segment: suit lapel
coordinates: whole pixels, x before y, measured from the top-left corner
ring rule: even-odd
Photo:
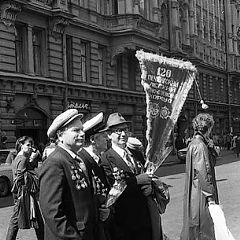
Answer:
[[[71,170],[69,168],[69,175],[70,173],[73,177],[73,173],[71,171],[73,169],[78,170],[76,169],[80,169],[80,166],[78,160],[74,159],[68,152],[61,147],[57,146],[56,151],[62,152],[60,153],[65,156],[65,158],[71,165]],[[87,183],[90,187],[93,193],[93,190],[92,183],[89,178],[90,176],[88,172],[88,168],[87,170],[87,174],[85,174],[85,172],[81,170],[78,174],[83,175]]]
[[[72,164],[75,165],[75,159],[73,158],[72,157],[68,152],[61,147],[57,146],[56,149],[57,151],[62,152],[60,153],[66,157],[64,158]]]
[[[78,154],[82,159],[86,165],[88,170],[88,172],[94,171],[94,173],[100,177],[102,177],[98,175],[101,175],[100,171],[100,167],[99,166],[89,153],[84,149],[82,149]]]
[[[115,150],[111,149],[109,151],[109,159],[111,163],[112,161],[112,164],[125,171],[128,172],[132,173],[131,169],[128,166],[122,158]]]
[[[106,188],[107,186],[108,188],[108,184],[106,179],[104,170],[102,166],[99,166],[89,153],[84,149],[82,149],[78,154],[81,159],[83,160],[88,170],[89,176],[91,175],[92,177],[92,171],[93,171],[95,175],[99,178]]]
[[[91,171],[93,167],[92,163],[92,159],[91,157],[85,149],[82,149],[79,153],[78,151],[78,156],[82,159],[86,166],[89,174],[91,174]]]
[[[128,155],[130,155],[134,162],[135,166],[135,172],[136,174],[140,174],[142,170],[143,166],[141,162],[137,160],[136,156],[129,151],[127,151],[128,153]]]

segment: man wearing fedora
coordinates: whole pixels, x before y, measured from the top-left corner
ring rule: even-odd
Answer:
[[[115,181],[113,172],[119,172],[123,175],[127,185],[126,189],[124,191],[113,205],[115,211],[114,218],[116,225],[116,230],[117,234],[114,237],[115,240],[152,240],[152,227],[150,213],[148,208],[147,197],[152,193],[151,182],[152,178],[149,174],[143,173],[143,162],[135,157],[126,147],[129,134],[129,124],[120,113],[114,113],[109,115],[105,129],[107,132],[108,136],[111,140],[112,147],[102,155],[102,163],[110,185],[113,185],[114,181]]]
[[[48,130],[47,134],[49,138],[53,138],[57,136],[58,141],[58,145],[54,151],[50,154],[43,164],[40,175],[40,204],[43,216],[45,220],[45,239],[48,240],[62,239],[87,240],[97,240],[98,238],[95,233],[98,222],[96,215],[96,207],[93,194],[92,180],[87,171],[86,166],[77,155],[77,153],[84,143],[84,136],[83,127],[80,119],[83,116],[75,109],[69,109],[55,118]]]
[[[110,187],[107,181],[105,173],[103,168],[101,165],[101,154],[107,150],[108,146],[108,137],[106,133],[101,131],[105,126],[103,118],[103,113],[101,112],[90,119],[83,124],[83,130],[85,134],[85,142],[84,146],[78,153],[79,157],[83,160],[87,167],[89,171],[89,175],[91,175],[95,181],[95,199],[97,203],[100,222],[98,230],[98,240],[109,240],[110,238],[109,231],[108,227],[111,219],[108,219],[110,213],[109,209],[104,207],[106,200],[107,195]]]

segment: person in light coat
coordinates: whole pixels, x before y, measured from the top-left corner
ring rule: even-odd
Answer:
[[[214,167],[218,153],[217,149],[213,146],[213,141],[208,138],[214,125],[213,117],[209,114],[205,113],[200,113],[193,120],[194,135],[188,147],[186,159],[186,171],[185,184],[184,201],[183,224],[180,240],[215,240],[214,227],[213,222],[208,209],[209,204],[218,204],[218,194]]]

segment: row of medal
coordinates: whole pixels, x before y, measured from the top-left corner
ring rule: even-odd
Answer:
[[[82,170],[81,168],[77,168],[73,166],[71,166],[71,177],[72,179],[75,183],[76,189],[79,190],[84,189],[88,186]]]

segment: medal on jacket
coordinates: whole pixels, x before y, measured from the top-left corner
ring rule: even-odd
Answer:
[[[76,189],[79,190],[84,189],[88,186],[82,170],[81,168],[78,168],[72,165],[71,168],[71,177],[73,181],[75,184]]]
[[[108,190],[105,186],[103,182],[101,180],[95,173],[92,169],[92,171],[93,178],[95,185],[95,190],[97,195],[101,195],[105,197],[106,197],[107,193],[107,189]]]

